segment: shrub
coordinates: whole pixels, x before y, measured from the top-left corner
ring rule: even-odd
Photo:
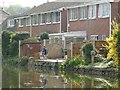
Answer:
[[[113,23],[113,28],[111,37],[109,37],[106,41],[108,42],[108,46],[106,46],[107,50],[108,50],[107,59],[109,60],[113,60],[114,61],[114,65],[119,66],[120,69],[120,24],[116,23],[118,22],[113,21],[112,25]]]
[[[37,42],[38,40],[38,38],[36,37],[31,37],[26,39],[23,41],[32,42]]]
[[[4,30],[2,34],[2,54],[4,58],[8,57],[9,53],[10,55],[9,49],[10,51],[10,43],[11,33],[9,31],[5,30]]]
[[[66,60],[67,61],[60,66],[63,68],[69,68],[78,66],[83,65],[86,63],[78,56],[76,57],[75,58]]]
[[[27,56],[23,56],[20,61],[20,66],[27,66],[28,64],[28,62],[29,58]]]
[[[11,37],[10,51],[10,56],[17,56],[18,54],[19,49],[18,51],[19,48],[19,40],[23,40],[29,38],[29,34],[28,33],[24,33],[20,32],[22,33],[13,33]]]
[[[86,63],[89,64],[91,61],[91,51],[93,50],[93,46],[92,43],[86,43],[82,48],[83,56]]]
[[[29,34],[27,33],[22,32],[18,33],[19,32],[15,33],[17,32],[12,32],[5,30],[2,32],[2,53],[4,58],[8,57],[9,56],[14,57],[12,56],[17,56],[18,55],[19,41],[19,40],[23,40],[29,37]]]
[[[45,32],[40,35],[40,40],[49,39],[48,33]]]

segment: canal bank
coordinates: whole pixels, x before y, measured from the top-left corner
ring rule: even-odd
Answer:
[[[97,75],[102,76],[100,75],[104,76],[111,77],[116,77],[120,78],[118,75],[119,75],[120,71],[116,68],[102,68],[88,67],[81,67],[77,68],[67,68],[61,69],[64,71],[77,73],[82,74],[86,74]]]
[[[32,89],[37,88],[70,88],[68,89],[77,88],[82,88],[80,89],[89,88],[93,89],[96,88],[106,88],[105,90],[109,88],[113,88],[112,90],[114,89],[114,88],[119,88],[118,84],[120,81],[118,81],[118,79],[114,77],[113,78],[101,76],[95,75],[84,74],[86,75],[74,73],[69,73],[65,71],[56,70],[52,69],[45,69],[23,68],[18,68],[7,66],[3,66],[3,80],[2,84],[3,88],[34,88]],[[47,80],[45,84],[42,82],[43,78],[42,80],[41,76],[45,78]],[[116,89],[118,90],[120,89]]]
[[[48,60],[43,60],[35,62],[34,66],[35,64],[35,68],[47,68],[52,69],[50,68],[54,69],[58,69],[62,71],[71,72],[77,73],[80,74],[89,74],[98,75],[102,76],[100,75],[104,76],[113,77],[111,76],[117,77],[118,77],[118,76],[120,72],[118,68],[112,68],[108,67],[106,68],[102,67],[104,68],[100,67],[92,67],[88,66],[76,67],[63,68],[59,67],[61,66],[61,62],[63,62],[63,60],[58,61],[60,60],[50,60],[52,61]]]

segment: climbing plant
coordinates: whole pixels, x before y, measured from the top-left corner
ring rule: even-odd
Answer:
[[[2,34],[2,53],[3,57],[6,57],[11,53],[9,52],[10,48],[10,43],[11,33],[9,32],[10,31],[4,30]]]
[[[15,32],[11,32],[7,30],[4,30],[2,33],[2,53],[3,57],[13,56],[11,57],[18,55],[19,44],[19,40],[23,40],[29,38],[29,34],[28,33],[20,32],[21,33]]]
[[[89,64],[91,61],[91,52],[93,49],[93,44],[91,43],[86,43],[82,48],[83,56],[85,61]]]

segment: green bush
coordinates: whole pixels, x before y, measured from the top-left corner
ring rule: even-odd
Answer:
[[[27,66],[28,64],[29,58],[27,56],[23,56],[20,60],[20,66]]]
[[[86,63],[87,64],[89,64],[91,61],[91,52],[93,49],[93,47],[92,43],[86,43],[82,48],[83,56]]]
[[[2,32],[2,54],[4,58],[9,57],[9,56],[14,57],[18,55],[19,41],[19,40],[23,40],[28,38],[29,37],[29,33],[21,32],[17,33],[19,32],[13,32],[5,30]]]
[[[75,58],[66,60],[66,62],[61,65],[61,68],[69,68],[83,65],[86,63],[78,56],[76,57]]]
[[[40,35],[40,40],[49,39],[48,33],[45,32]]]
[[[9,50],[10,52],[10,43],[11,33],[9,31],[5,30],[2,32],[2,54],[4,58],[8,57],[10,53]]]
[[[112,22],[113,28],[111,37],[107,38],[106,40],[108,44],[106,47],[106,49],[108,50],[107,59],[110,60],[108,61],[113,60],[114,63],[113,63],[115,66],[120,68],[120,23],[118,23],[115,21]]]
[[[31,37],[26,39],[23,41],[30,42],[37,42],[38,40],[38,38],[36,37]]]

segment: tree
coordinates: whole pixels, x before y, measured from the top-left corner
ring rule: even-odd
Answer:
[[[48,33],[45,32],[40,35],[40,40],[49,39]]]
[[[30,37],[28,33],[13,33],[11,38],[10,49],[10,56],[14,56],[18,55],[19,49],[19,40],[24,40]]]
[[[10,47],[10,43],[11,33],[9,31],[5,30],[4,32],[3,30],[2,37],[2,53],[3,57],[7,57],[8,56],[10,52],[9,51]]]
[[[84,59],[87,63],[87,64],[91,62],[91,52],[93,49],[93,44],[91,43],[86,43],[82,48],[83,55]]]
[[[23,40],[29,38],[29,36],[30,38],[29,33],[19,33],[11,32],[6,30],[2,32],[2,53],[3,57],[13,56],[11,57],[16,56],[18,55],[19,41],[19,40]]]
[[[111,37],[109,37],[106,41],[108,42],[108,46],[106,46],[107,50],[108,50],[107,59],[110,60],[114,60],[114,65],[117,66],[119,65],[120,67],[120,24],[115,21],[113,21],[112,24],[113,24],[113,28]]]
[[[9,7],[5,7],[4,10],[12,15],[19,14],[21,14],[25,12],[26,11],[30,10],[32,8],[28,7],[23,7],[19,5],[10,5]]]

